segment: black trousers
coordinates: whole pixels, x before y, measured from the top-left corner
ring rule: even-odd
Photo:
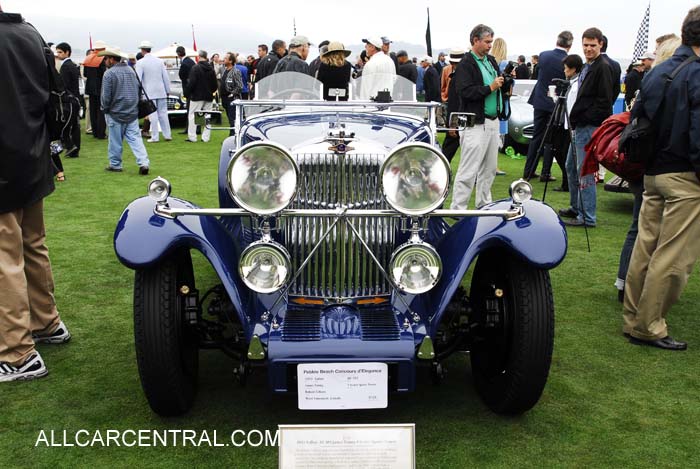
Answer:
[[[63,145],[66,150],[66,156],[76,157],[79,156],[80,149],[81,143],[81,128],[80,124],[79,115],[75,114],[72,119],[70,136],[70,140],[64,138]]]
[[[449,133],[447,133],[443,142],[442,148],[443,154],[447,157],[448,161],[451,161],[458,149],[460,145],[460,140],[458,132],[456,136],[452,137]]]
[[[90,95],[89,100],[90,104],[89,108],[93,137],[102,139],[106,137],[106,124],[104,114],[101,108],[101,100],[99,95]]]
[[[542,142],[546,129],[547,124],[551,116],[551,112],[535,109],[534,112],[534,122],[533,137],[529,145],[527,157],[523,173],[523,178],[528,179],[535,173],[537,168],[537,152]],[[547,167],[547,162],[543,163],[542,175],[550,175],[552,161],[550,159]]]
[[[236,110],[236,106],[232,104],[232,101],[224,100],[223,99],[222,104],[226,112],[227,117],[229,122],[229,126],[232,127],[235,125]],[[235,134],[234,129],[231,129],[229,135],[231,136]]]

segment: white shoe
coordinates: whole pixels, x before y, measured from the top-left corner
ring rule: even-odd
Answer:
[[[34,352],[23,364],[16,366],[11,365],[7,362],[0,362],[0,382],[23,381],[39,378],[47,375],[48,371],[41,357],[38,352]]]
[[[159,141],[160,140],[156,140],[151,138],[152,139],[148,139],[147,142],[152,143],[158,143]]]
[[[36,345],[37,344],[41,343],[44,344],[61,344],[67,342],[71,339],[71,335],[67,328],[62,320],[61,320],[57,329],[53,332],[49,334],[37,334],[33,333],[32,337]]]

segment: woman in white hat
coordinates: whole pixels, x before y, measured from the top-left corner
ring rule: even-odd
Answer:
[[[338,101],[348,101],[348,85],[351,78],[352,70],[352,66],[346,59],[352,52],[345,49],[344,45],[337,41],[333,41],[328,44],[328,49],[321,56],[321,63],[316,78],[324,84],[324,99],[331,101],[340,100]],[[340,91],[335,90],[344,90],[344,93]]]

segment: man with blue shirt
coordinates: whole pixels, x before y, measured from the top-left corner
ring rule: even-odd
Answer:
[[[455,178],[451,209],[458,210],[466,209],[473,189],[476,184],[476,208],[480,207],[491,202],[491,187],[496,175],[499,140],[499,122],[497,117],[501,88],[505,79],[498,74],[498,65],[493,56],[488,54],[492,47],[494,31],[488,26],[479,24],[471,32],[470,37],[471,49],[458,64],[453,78],[459,102],[459,112],[475,113],[475,125],[462,131],[460,140],[461,158]]]
[[[538,157],[537,153],[542,143],[547,125],[554,109],[554,102],[548,95],[548,88],[552,83],[552,79],[565,79],[563,63],[573,43],[573,34],[569,31],[563,31],[557,37],[556,46],[553,50],[541,52],[539,56],[537,82],[528,100],[529,104],[533,106],[534,112],[534,122],[533,137],[529,145],[528,152],[523,174],[523,178],[528,179],[536,176],[536,165]],[[555,180],[551,176],[552,156],[551,152],[543,152],[548,157],[543,162],[543,167],[540,180]]]

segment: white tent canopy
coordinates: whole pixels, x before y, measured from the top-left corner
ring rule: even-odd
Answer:
[[[151,53],[156,56],[163,59],[172,58],[177,58],[176,50],[179,45],[178,43],[172,43],[171,45],[163,49]],[[186,56],[191,57],[195,57],[199,54],[192,49],[185,47]]]

